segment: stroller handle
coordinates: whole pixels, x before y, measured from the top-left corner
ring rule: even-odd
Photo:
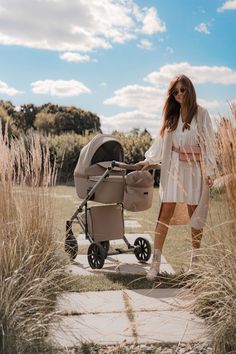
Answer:
[[[117,167],[122,169],[131,170],[141,170],[141,166],[137,166],[136,164],[127,164],[122,162],[112,161],[111,166],[112,168]],[[160,168],[160,165],[156,164],[154,165],[152,165],[148,166],[147,170],[151,170]]]

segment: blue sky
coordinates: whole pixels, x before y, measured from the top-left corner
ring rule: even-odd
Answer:
[[[133,128],[148,129],[154,136],[160,127],[162,106],[170,79],[177,74],[183,73],[191,78],[196,88],[199,103],[208,108],[213,121],[220,115],[229,115],[229,102],[236,101],[236,0],[101,0],[0,0],[0,98],[11,101],[17,106],[26,103],[42,104],[50,102],[62,105],[73,105],[100,115],[103,133],[109,133],[116,129],[128,132]]]

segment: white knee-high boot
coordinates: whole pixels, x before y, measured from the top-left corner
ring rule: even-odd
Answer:
[[[151,266],[146,276],[147,279],[150,280],[154,280],[159,272],[160,271],[161,257],[161,250],[157,249],[154,249],[152,261]]]

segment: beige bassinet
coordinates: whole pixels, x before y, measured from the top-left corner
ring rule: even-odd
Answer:
[[[87,145],[82,148],[74,173],[74,178],[76,190],[78,197],[82,199],[86,198],[89,192],[99,180],[110,165],[113,160],[120,162],[123,161],[124,156],[122,147],[119,141],[110,135],[98,134]],[[112,203],[123,203],[124,185],[124,177],[125,171],[119,168],[113,168],[107,177],[102,181],[95,191],[92,200],[98,202],[107,204]]]

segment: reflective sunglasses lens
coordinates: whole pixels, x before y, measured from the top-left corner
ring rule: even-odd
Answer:
[[[180,93],[182,93],[182,94],[186,92],[186,89],[184,88],[180,88],[180,90],[175,90],[173,91],[173,95],[176,96]]]

